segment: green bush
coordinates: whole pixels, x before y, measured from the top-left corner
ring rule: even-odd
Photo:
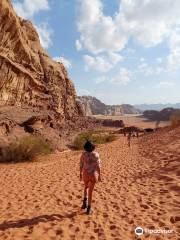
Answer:
[[[9,146],[2,150],[2,152],[0,158],[0,162],[17,162],[30,161],[34,160],[35,157],[39,155],[44,155],[49,154],[53,151],[52,150],[49,144],[43,139],[39,137],[35,136],[26,136],[22,137],[16,141],[12,142]]]
[[[102,144],[113,141],[116,139],[116,136],[114,135],[103,133],[98,132],[97,134],[97,131],[91,131],[89,132],[85,132],[81,133],[77,136],[76,137],[74,140],[73,144],[74,148],[78,150],[83,149],[83,147],[86,141],[89,140],[93,142],[95,144]]]
[[[84,132],[82,133],[81,133],[77,136],[76,136],[74,140],[73,145],[75,148],[76,149],[83,149],[83,147],[86,141],[89,140],[93,140],[91,139],[92,137],[92,133],[88,132]]]

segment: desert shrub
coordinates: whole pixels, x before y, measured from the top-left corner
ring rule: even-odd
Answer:
[[[92,140],[91,137],[92,137],[92,133],[90,132],[84,132],[82,133],[81,133],[75,137],[73,144],[74,148],[77,149],[83,149],[83,147],[86,141],[88,140]]]
[[[114,135],[109,134],[106,139],[106,142],[111,142],[115,140],[116,140],[117,137]]]
[[[41,138],[36,136],[24,136],[13,142],[7,147],[4,149],[2,151],[0,158],[0,162],[15,162],[32,161],[36,156],[41,155],[50,154],[52,150],[48,142]]]
[[[177,127],[175,126],[180,126],[180,110],[176,110],[171,116],[170,118],[171,124],[172,126]]]
[[[77,136],[75,138],[73,144],[74,148],[78,150],[83,149],[83,147],[86,141],[89,140],[93,142],[95,144],[102,144],[113,141],[116,139],[116,136],[114,135],[103,133],[98,132],[97,134],[97,131],[92,131],[90,132],[85,132],[81,133]]]

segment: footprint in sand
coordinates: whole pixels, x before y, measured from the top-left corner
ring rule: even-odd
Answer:
[[[170,219],[170,221],[171,223],[175,223],[180,221],[180,216],[172,216]]]

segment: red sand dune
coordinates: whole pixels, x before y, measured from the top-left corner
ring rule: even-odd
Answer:
[[[0,240],[21,240],[25,239],[34,240],[91,240],[95,239],[102,240],[113,240],[154,239],[158,240],[165,239],[179,239],[178,230],[180,227],[180,215],[179,180],[180,170],[179,166],[180,146],[180,128],[175,130],[165,130],[143,137],[142,140],[133,139],[131,148],[127,148],[127,139],[121,136],[115,141],[109,144],[103,145],[98,148],[102,161],[102,182],[98,183],[95,189],[93,199],[93,215],[87,216],[80,208],[82,198],[83,188],[82,183],[79,182],[79,159],[81,152],[74,152],[68,151],[63,153],[55,154],[40,162],[9,165],[0,165],[0,184],[1,188],[0,195]],[[144,235],[138,238],[134,235],[134,229],[138,226],[151,229],[163,229],[167,228],[174,231],[169,235]]]

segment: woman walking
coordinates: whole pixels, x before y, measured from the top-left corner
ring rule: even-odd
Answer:
[[[92,195],[95,184],[99,181],[101,181],[100,168],[100,160],[99,155],[95,150],[95,145],[93,144],[89,141],[87,141],[84,146],[85,153],[84,151],[80,159],[80,180],[83,180],[84,182],[84,196],[83,203],[81,208],[83,209],[87,209],[86,212],[86,214],[90,214],[91,210],[92,200]]]

